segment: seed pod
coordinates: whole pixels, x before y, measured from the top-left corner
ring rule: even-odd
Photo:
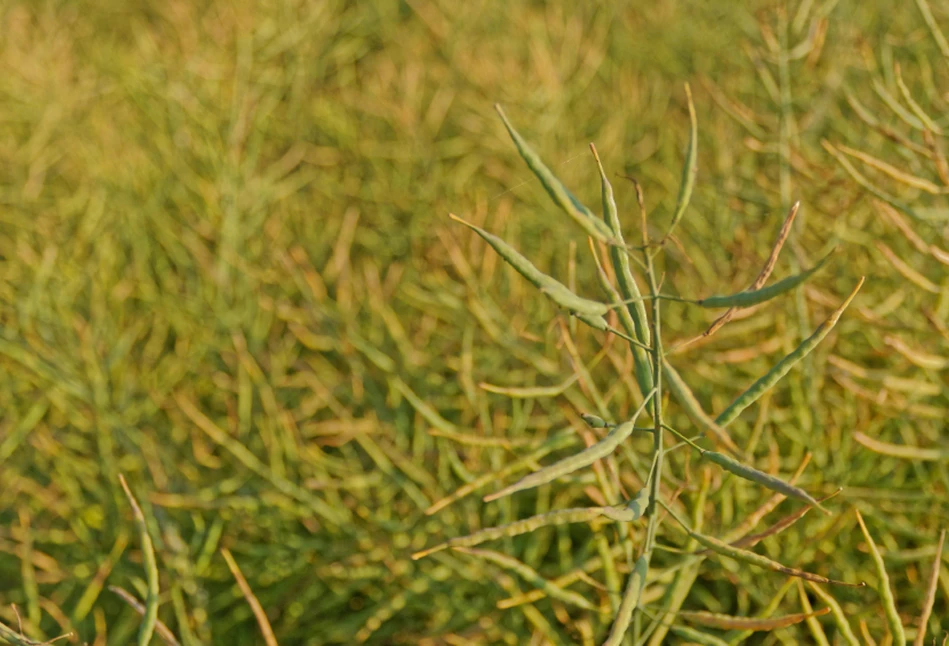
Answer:
[[[624,249],[614,245],[610,249],[610,255],[622,297],[630,301],[627,305],[626,309],[632,321],[636,337],[639,342],[648,346],[650,342],[650,334],[647,315],[641,292],[633,276],[628,255]],[[625,244],[612,187],[610,183],[594,146],[590,144],[600,173],[604,219],[611,229],[613,236],[621,245]],[[653,382],[649,355],[641,348],[633,347],[634,366],[636,371],[636,378],[642,392],[652,390]]]
[[[893,457],[921,461],[949,461],[949,449],[927,448],[893,444],[874,439],[856,430],[853,435],[854,439],[860,444],[875,452]]]
[[[649,552],[645,552],[636,562],[629,576],[622,600],[609,635],[603,646],[617,646],[622,643],[631,622],[632,616],[638,605],[644,588],[649,565]]]
[[[841,637],[848,646],[861,646],[861,642],[857,638],[847,619],[847,616],[837,601],[827,592],[812,582],[807,583],[817,596],[826,603],[833,614]]]
[[[528,259],[499,237],[450,213],[451,218],[465,225],[474,231],[496,250],[499,255],[519,273],[558,305],[571,312],[592,317],[602,317],[611,310],[611,306],[576,295],[568,288],[554,278],[542,272]],[[604,319],[603,325],[607,326]]]
[[[882,603],[888,627],[893,638],[894,644],[906,644],[905,632],[903,628],[883,558],[867,528],[859,510],[855,510],[859,525],[868,545],[871,556],[877,571],[878,579],[877,591]]]
[[[670,235],[684,215],[690,201],[697,172],[697,145],[698,131],[696,114],[689,85],[685,84],[685,88],[691,125],[688,147],[682,173],[679,192],[673,218],[666,237]]]
[[[683,611],[677,612],[676,616],[693,623],[708,627],[726,630],[739,630],[768,631],[793,625],[804,621],[810,618],[826,615],[830,612],[830,608],[823,608],[817,611],[808,613],[799,613],[777,617],[765,618],[738,617],[715,613],[701,611],[697,612]]]
[[[811,336],[806,339],[793,351],[776,364],[770,371],[758,380],[727,407],[715,420],[720,425],[725,426],[736,418],[743,410],[749,406],[787,374],[794,365],[818,345],[836,324],[844,311],[849,305],[865,282],[862,277],[858,284],[845,300],[815,331]]]
[[[495,551],[458,547],[454,550],[482,558],[514,572],[530,584],[543,591],[552,598],[592,611],[598,611],[597,607],[575,592],[563,589],[545,578],[529,566],[514,558]]]
[[[786,482],[776,477],[744,464],[724,454],[711,451],[704,451],[701,456],[718,465],[727,471],[742,478],[749,480],[779,493],[802,500],[813,506],[817,507],[828,513],[815,499],[802,489]]]
[[[589,235],[602,242],[610,242],[612,237],[608,226],[594,216],[592,212],[577,199],[543,162],[537,154],[516,130],[507,118],[501,106],[496,103],[495,108],[514,142],[521,156],[541,183],[554,202],[570,216]]]
[[[814,582],[852,587],[865,587],[865,582],[854,584],[832,579],[798,569],[786,566],[765,556],[740,548],[734,547],[716,538],[688,530],[691,537],[715,553],[759,567]]]
[[[533,516],[496,527],[486,528],[468,535],[453,538],[445,542],[413,554],[412,558],[416,560],[447,548],[472,547],[488,541],[512,537],[531,532],[542,527],[578,523],[589,523],[604,517],[620,521],[635,520],[625,504],[612,507],[571,508],[558,510]]]
[[[542,485],[594,463],[594,462],[611,454],[617,446],[630,436],[634,430],[636,420],[655,393],[655,389],[644,400],[631,420],[613,428],[606,437],[595,444],[576,454],[567,457],[554,464],[541,469],[523,478],[519,481],[495,493],[484,497],[486,503],[522,490]]]
[[[793,289],[805,282],[824,267],[834,253],[833,249],[811,268],[798,274],[790,276],[769,286],[754,290],[747,290],[735,294],[722,296],[713,296],[696,301],[699,306],[707,308],[747,307],[767,301]]]

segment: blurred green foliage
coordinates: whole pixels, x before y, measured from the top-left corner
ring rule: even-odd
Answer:
[[[859,507],[882,551],[909,636],[914,633],[939,530],[947,521],[948,465],[883,456],[854,441],[854,431],[891,443],[932,448],[945,441],[947,377],[894,350],[893,337],[944,358],[948,272],[880,216],[867,194],[820,145],[822,140],[857,148],[938,183],[936,161],[860,119],[848,92],[894,132],[908,131],[873,82],[899,97],[893,66],[945,129],[947,65],[917,9],[876,2],[639,3],[246,1],[84,2],[10,0],[0,5],[0,251],[0,616],[36,640],[72,631],[88,644],[130,644],[141,619],[108,585],[145,597],[144,559],[118,475],[124,473],[142,506],[159,559],[161,620],[182,643],[262,644],[258,623],[220,552],[229,549],[283,644],[388,644],[599,643],[612,617],[548,601],[498,609],[499,600],[530,590],[500,567],[454,552],[413,563],[410,553],[448,538],[552,509],[602,503],[598,480],[588,473],[486,506],[479,498],[520,470],[583,444],[580,411],[625,419],[641,399],[623,345],[588,330],[565,336],[571,325],[499,260],[480,240],[445,217],[451,210],[503,236],[549,274],[601,299],[583,234],[555,211],[518,156],[490,105],[497,102],[572,190],[590,206],[598,203],[599,179],[586,143],[595,141],[608,172],[635,176],[644,186],[651,223],[662,233],[673,210],[688,130],[683,83],[692,83],[700,129],[696,193],[665,260],[665,290],[691,298],[743,290],[754,278],[793,199],[804,203],[778,278],[814,263],[836,240],[842,255],[809,286],[671,357],[709,411],[718,411],[818,324],[862,274],[869,279],[854,308],[807,364],[730,427],[737,442],[770,469],[787,475],[812,453],[802,484],[821,494],[845,487],[828,519],[815,514],[757,548],[771,558],[840,579],[876,581],[874,568],[850,507]],[[699,568],[682,608],[752,616],[772,604],[782,614],[801,612],[801,603],[779,576],[712,559]],[[765,492],[710,474],[681,454],[668,485],[700,509],[706,534],[722,535],[763,502]],[[552,580],[603,554],[614,535],[572,525],[503,540],[498,547]],[[887,620],[871,589],[832,590],[855,624],[882,640]],[[943,194],[926,195],[900,184],[887,190],[935,216],[918,234],[947,249]],[[667,348],[703,332],[714,316],[698,309],[669,305],[663,320]],[[549,386],[569,382],[556,397],[512,398],[479,386]],[[634,439],[616,482],[632,488],[648,469]],[[921,289],[881,256],[880,239],[938,289]],[[815,627],[804,624],[770,633],[761,643],[815,641]],[[637,226],[634,191],[615,178],[621,217],[631,232]],[[930,631],[946,630],[948,576],[944,567]],[[480,477],[477,490],[431,515],[425,509]],[[665,579],[649,580],[648,608],[661,615]],[[602,590],[586,581],[573,587],[594,603],[610,605]],[[660,543],[679,547],[683,536],[664,522]],[[681,557],[670,551],[652,564],[671,573]],[[949,27],[949,12],[934,6],[936,22]],[[834,622],[819,619],[832,640]]]

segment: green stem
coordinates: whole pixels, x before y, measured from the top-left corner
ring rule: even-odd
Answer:
[[[662,393],[662,361],[661,322],[659,290],[652,254],[648,252],[649,245],[645,207],[641,187],[636,182],[636,190],[642,221],[642,229],[644,256],[652,301],[652,345],[654,384],[655,391],[652,402],[654,429],[654,446],[655,470],[651,483],[649,509],[649,519],[646,536],[645,553],[650,556],[654,547],[658,526],[658,515],[655,510],[659,500],[664,456],[663,450]]]

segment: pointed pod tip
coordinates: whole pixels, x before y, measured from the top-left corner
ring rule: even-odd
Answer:
[[[790,226],[790,225],[796,217],[801,205],[801,201],[797,199],[791,206],[788,213],[785,226]]]
[[[861,276],[861,277],[857,284],[854,288],[851,293],[846,300],[844,306],[845,307],[850,303],[862,287],[865,281],[865,276]]]
[[[473,225],[467,221],[453,213],[449,213],[449,218],[471,228],[474,228],[474,225]]]
[[[843,313],[849,306],[859,292],[865,281],[865,276],[862,276],[852,291],[838,308],[833,312],[828,320],[834,326]]]
[[[505,112],[502,107],[500,103],[495,103],[493,107],[502,120],[505,126],[509,132],[513,130],[513,128],[508,119]],[[512,136],[515,133],[511,132]]]

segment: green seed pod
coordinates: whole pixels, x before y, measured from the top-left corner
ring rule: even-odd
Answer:
[[[779,493],[802,500],[825,511],[815,499],[802,489],[786,482],[776,477],[744,464],[724,454],[710,451],[702,452],[702,457],[718,465],[727,471],[740,477],[756,483]]]
[[[522,490],[539,486],[592,464],[596,461],[609,455],[626,439],[633,433],[636,420],[656,392],[652,391],[644,400],[630,421],[615,426],[604,439],[576,454],[565,458],[554,464],[546,467],[523,478],[519,481],[493,494],[483,497],[486,503]]]
[[[490,561],[501,567],[513,572],[538,589],[543,591],[552,598],[595,612],[599,609],[577,593],[560,587],[543,577],[531,567],[514,558],[495,551],[459,547],[455,550]]]
[[[450,213],[451,218],[465,225],[474,231],[496,250],[501,257],[519,273],[558,305],[571,312],[592,317],[601,317],[605,315],[612,309],[609,305],[580,297],[554,278],[542,272],[528,259],[499,237]],[[607,326],[604,319],[602,325]]]
[[[776,364],[770,371],[758,380],[727,407],[715,420],[719,425],[725,426],[736,418],[743,410],[749,406],[787,374],[793,366],[817,346],[836,324],[844,311],[849,305],[865,282],[862,277],[858,284],[841,305],[815,331],[811,336],[806,339],[793,351]]]
[[[805,282],[824,267],[834,253],[833,249],[811,268],[798,274],[788,277],[769,286],[755,290],[745,291],[730,295],[722,296],[713,296],[696,301],[696,304],[706,308],[749,307],[772,299],[791,290]]]
[[[600,241],[611,242],[612,238],[609,227],[604,223],[596,218],[593,213],[576,198],[557,177],[553,174],[536,153],[517,131],[507,118],[502,108],[496,104],[495,108],[502,120],[517,148],[521,156],[538,179],[555,203],[562,209],[589,235]]]
[[[634,612],[638,606],[644,588],[649,565],[650,553],[646,551],[636,562],[629,576],[624,594],[610,633],[603,646],[617,646],[623,642]]]
[[[697,172],[697,161],[698,131],[696,114],[689,85],[685,86],[691,126],[688,147],[682,173],[675,211],[666,237],[668,237],[681,220],[689,204]]]

